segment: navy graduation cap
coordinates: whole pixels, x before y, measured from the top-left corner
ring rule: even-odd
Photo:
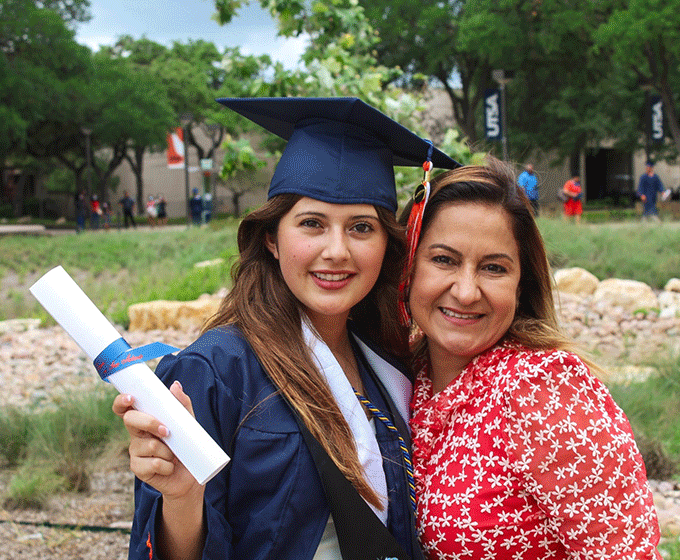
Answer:
[[[397,207],[393,166],[420,166],[429,159],[435,167],[452,169],[461,166],[430,143],[357,98],[224,98],[217,101],[282,138],[289,141],[274,172],[268,194],[269,198],[284,193],[299,194],[325,202],[343,204],[371,204],[384,207],[393,212]]]

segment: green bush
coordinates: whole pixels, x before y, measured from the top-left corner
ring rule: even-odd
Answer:
[[[650,478],[654,478],[653,474],[659,473],[659,478],[667,478],[679,469],[680,461],[680,423],[677,418],[680,407],[680,357],[652,364],[658,371],[660,375],[649,378],[645,382],[611,386],[610,390],[614,399],[624,411],[630,422],[641,450],[645,453],[647,466],[650,471]]]
[[[3,500],[3,506],[8,509],[42,509],[51,495],[63,487],[63,479],[56,474],[48,466],[26,464],[13,475],[10,482]]]
[[[4,218],[9,219],[14,217],[13,206],[10,204],[0,204],[0,219]]]
[[[112,413],[111,406],[113,395],[111,391],[107,391],[103,394],[89,395],[83,398],[62,403],[57,410],[42,413],[35,418],[31,427],[31,438],[27,453],[28,457],[35,462],[45,462],[53,465],[53,471],[65,479],[67,489],[77,491],[85,491],[89,489],[88,460],[104,446],[114,433],[124,428],[119,418]]]
[[[15,467],[25,458],[27,449],[30,439],[31,416],[28,412],[12,407],[0,411],[0,457],[5,466],[10,467]]]

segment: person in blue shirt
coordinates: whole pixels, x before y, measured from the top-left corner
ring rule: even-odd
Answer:
[[[657,205],[657,194],[664,191],[664,187],[659,177],[654,171],[654,163],[650,160],[646,162],[646,171],[640,178],[638,186],[637,193],[644,205],[643,210],[643,220],[648,220],[659,221]]]
[[[527,164],[524,171],[518,177],[517,182],[523,189],[532,206],[535,218],[539,215],[539,193],[537,183],[537,178],[532,164]]]
[[[432,165],[451,169],[459,164],[358,98],[321,99],[280,98],[274,99],[224,99],[220,102],[289,141],[273,175],[266,204],[243,219],[238,231],[239,262],[233,273],[233,286],[197,341],[174,356],[165,356],[155,371],[232,459],[227,466],[201,487],[162,441],[169,431],[154,418],[135,410],[131,395],[117,395],[113,407],[130,432],[130,465],[136,476],[135,509],[129,556],[137,560],[182,558],[270,560],[374,560],[378,557],[422,559],[414,528],[414,498],[407,423],[412,382],[394,356],[407,356],[407,331],[398,321],[398,286],[405,255],[405,233],[394,216],[397,206],[393,165]],[[311,435],[371,519],[396,542],[399,553],[373,553],[374,539],[348,536],[365,525],[357,510],[337,507],[337,497],[327,490],[327,468],[315,456],[306,434]]]
[[[198,189],[194,188],[192,193],[193,195],[189,202],[190,212],[193,225],[200,226],[202,222],[203,204],[203,199],[200,194]]]

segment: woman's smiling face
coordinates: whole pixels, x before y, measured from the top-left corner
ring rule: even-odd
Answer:
[[[514,236],[509,215],[501,207],[480,203],[460,202],[442,206],[421,238],[416,254],[409,295],[410,308],[414,320],[428,338],[428,346],[432,363],[442,359],[441,365],[455,377],[477,355],[492,346],[504,336],[513,321],[517,305],[520,276],[519,248]]]
[[[267,238],[267,246],[279,263],[284,280],[313,323],[319,319],[336,318],[344,323],[352,307],[361,301],[372,289],[379,276],[388,241],[388,235],[380,221],[375,207],[367,204],[332,204],[303,196],[280,221],[276,234]]]

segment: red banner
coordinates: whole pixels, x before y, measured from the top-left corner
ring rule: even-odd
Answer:
[[[172,132],[167,134],[167,141],[168,147],[167,151],[168,169],[180,169],[184,167],[184,155],[183,132],[182,127],[178,127]]]

